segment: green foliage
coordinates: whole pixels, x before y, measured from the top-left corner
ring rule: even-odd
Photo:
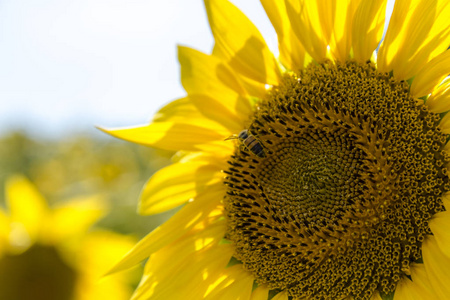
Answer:
[[[136,209],[141,189],[154,172],[170,163],[170,158],[173,153],[161,151],[119,140],[108,136],[97,138],[84,134],[69,134],[63,138],[55,140],[36,140],[21,132],[12,132],[0,139],[0,206],[4,206],[4,185],[7,178],[14,174],[23,174],[33,182],[51,205],[75,197],[94,195],[100,195],[106,198],[110,205],[110,212],[98,225],[126,234],[133,234],[142,237],[170,216],[171,212],[151,217],[137,216]]]

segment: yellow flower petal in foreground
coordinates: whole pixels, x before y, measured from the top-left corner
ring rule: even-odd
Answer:
[[[242,269],[242,265],[236,265],[229,268],[224,269],[223,272],[216,282],[214,282],[210,285],[212,289],[212,293],[207,293],[205,299],[210,300],[216,300],[237,299],[242,300],[250,298],[252,291],[253,282],[253,278],[251,274]]]
[[[430,221],[430,227],[436,239],[438,245],[441,252],[445,254],[450,258],[450,234],[448,234],[448,228],[450,228],[450,211],[440,213],[436,214]]]
[[[394,300],[413,300],[438,299],[436,293],[435,295],[433,291],[430,282],[423,264],[411,264],[412,279],[405,277],[398,284],[396,292],[394,296]]]
[[[450,73],[449,38],[450,22],[448,1],[398,0],[384,40],[377,55],[372,55],[381,41],[384,27],[386,1],[346,0],[342,1],[260,0],[278,36],[279,61],[275,60],[256,27],[228,0],[204,0],[215,43],[212,55],[184,47],[179,48],[182,83],[188,95],[162,108],[151,124],[142,127],[109,131],[112,135],[149,146],[177,151],[173,164],[157,172],[145,186],[141,196],[140,212],[144,214],[158,213],[180,206],[180,210],[172,218],[139,242],[113,270],[121,270],[148,258],[144,274],[133,299],[249,299],[253,300],[320,299],[373,300],[402,299],[447,299],[449,294],[450,240],[449,202],[450,124],[447,77]]]
[[[333,58],[340,61],[348,60],[352,44],[352,31],[355,13],[360,4],[361,0],[349,0],[347,1],[340,1],[332,2],[326,5],[320,5],[324,11],[320,13],[321,24],[327,36],[330,36],[329,46]]]
[[[195,198],[195,200],[188,203],[168,221],[150,233],[135,246],[131,251],[111,272],[130,268],[146,258],[151,254],[159,250],[165,246],[173,242],[185,234],[200,222],[209,217],[211,218],[215,216],[217,218],[221,217],[221,210],[220,199],[224,193],[221,189],[213,187]]]
[[[221,127],[216,123],[205,122],[201,124],[202,119],[194,124],[192,122],[186,123],[156,122],[148,125],[122,129],[113,129],[109,130],[103,129],[102,130],[116,137],[140,144],[147,145],[167,150],[181,150],[194,151],[211,150],[220,146],[222,140],[227,136],[229,132]],[[180,148],[180,142],[183,143]]]
[[[269,287],[264,285],[261,285],[252,291],[252,292],[250,300],[267,300],[268,298],[269,293],[270,289]]]
[[[438,296],[434,299],[446,299],[450,293],[450,285],[448,284],[450,281],[450,275],[448,271],[448,267],[450,264],[450,257],[445,255],[439,248],[437,240],[434,236],[430,236],[424,241],[422,249],[423,253],[424,264],[427,276],[430,282],[430,285],[433,292]]]
[[[179,47],[178,52],[181,68],[181,82],[199,111],[203,113],[211,119],[215,120],[232,130],[239,126],[246,120],[246,116],[251,115],[252,110],[250,102],[246,97],[246,92],[241,82],[239,82],[235,74],[229,67],[216,57],[202,53],[186,47]],[[221,95],[221,102],[214,96],[219,94]],[[206,101],[209,105],[203,105]]]
[[[163,212],[178,206],[186,202],[200,193],[208,186],[213,185],[221,181],[222,175],[220,169],[210,163],[204,162],[188,162],[184,163],[176,163],[162,169],[155,174],[146,185],[142,192],[139,210],[142,214],[153,214]]]
[[[433,91],[433,92],[427,99],[427,105],[432,112],[437,113],[441,113],[445,112],[450,111],[450,81],[448,80],[441,85]]]
[[[261,2],[277,33],[280,53],[280,62],[286,67],[291,70],[298,70],[303,68],[305,64],[309,59],[302,45],[296,36],[292,31],[289,22],[285,3],[283,1],[261,0]]]
[[[430,1],[410,0],[396,0],[394,9],[387,32],[378,56],[378,66],[382,72],[389,72],[393,70],[396,78],[406,80],[418,74],[420,68],[441,53],[447,49],[450,43],[450,26],[448,22],[450,11],[450,3],[445,0]]]
[[[214,219],[206,218],[203,223],[200,223],[191,230],[184,236],[165,247],[151,256],[149,262],[146,266],[141,283],[134,296],[133,299],[147,299],[151,298],[162,299],[203,299],[209,290],[210,285],[221,277],[226,266],[231,257],[233,249],[230,245],[220,245],[218,244],[223,236],[225,229],[225,224]],[[157,284],[162,282],[166,284]]]
[[[282,292],[281,292],[276,295],[271,299],[273,300],[288,300],[288,295],[286,291]]]
[[[246,16],[227,0],[205,0],[205,4],[212,31],[216,42],[214,54],[221,58],[226,62],[235,70],[245,76],[260,83],[273,85],[278,83],[280,79],[280,74],[277,64],[273,55],[268,48],[262,36],[256,27],[248,20]]]
[[[99,299],[122,300],[129,299],[131,292],[130,287],[134,278],[131,272],[116,274],[108,278],[102,278],[106,271],[124,255],[132,246],[135,240],[121,235],[106,231],[87,231],[104,213],[104,204],[97,197],[74,199],[55,208],[49,208],[46,202],[34,186],[22,176],[16,176],[7,181],[6,192],[11,215],[0,210],[0,299],[23,300],[88,300]]]
[[[436,89],[448,75],[448,69],[450,65],[450,51],[445,51],[445,52],[437,56],[421,69],[420,73],[416,77],[411,87],[411,94],[418,98],[422,96],[426,96]]]
[[[326,57],[327,47],[330,39],[329,32],[324,32],[321,22],[320,13],[327,9],[327,5],[314,1],[301,1],[287,0],[285,2],[291,28],[306,50],[316,61],[323,61]]]

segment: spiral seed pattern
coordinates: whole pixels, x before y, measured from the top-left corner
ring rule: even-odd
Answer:
[[[236,245],[235,255],[261,284],[267,284],[273,289],[286,289],[293,298],[324,299],[339,299],[350,296],[360,299],[370,299],[376,289],[383,294],[392,293],[401,277],[409,274],[409,264],[421,258],[421,245],[426,235],[431,233],[428,223],[433,214],[444,210],[441,197],[450,187],[446,166],[450,160],[443,148],[448,137],[439,130],[440,116],[428,111],[424,105],[419,105],[409,94],[408,83],[395,81],[389,74],[380,74],[372,63],[360,64],[351,61],[344,64],[327,62],[319,65],[311,65],[301,73],[286,75],[282,84],[268,92],[267,98],[259,103],[248,130],[263,146],[267,156],[263,158],[256,156],[237,141],[235,154],[230,158],[225,180],[227,194],[224,200],[227,223],[227,238]]]

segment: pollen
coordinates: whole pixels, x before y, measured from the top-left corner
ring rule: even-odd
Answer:
[[[259,284],[266,284],[272,289],[286,290],[293,298],[324,299],[338,299],[351,296],[360,299],[369,299],[377,289],[383,296],[392,293],[400,279],[409,273],[409,264],[421,259],[421,245],[426,235],[431,234],[428,222],[434,214],[444,210],[441,195],[450,189],[446,166],[450,159],[443,149],[448,137],[438,127],[440,116],[430,112],[411,97],[408,83],[397,81],[388,74],[379,73],[372,63],[361,64],[351,61],[344,63],[313,64],[300,73],[287,74],[281,84],[268,90],[266,99],[260,101],[248,129],[264,148],[265,157],[259,157],[237,142],[234,155],[230,157],[225,179],[227,194],[224,201],[227,224],[226,238],[235,244],[235,256],[255,277]]]

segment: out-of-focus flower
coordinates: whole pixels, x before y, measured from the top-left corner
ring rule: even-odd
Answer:
[[[260,0],[278,35],[280,58],[276,60],[258,30],[236,7],[226,0],[204,0],[215,43],[211,56],[186,47],[179,47],[182,83],[188,95],[165,106],[149,125],[108,131],[113,135],[134,142],[179,152],[173,164],[157,172],[143,189],[139,210],[143,214],[154,214],[184,205],[176,215],[140,241],[116,269],[125,268],[149,257],[143,278],[133,299],[267,299],[277,293],[274,299],[377,299],[448,299],[450,294],[450,222],[449,201],[450,183],[449,179],[450,81],[444,81],[450,72],[450,1],[397,0],[388,29],[378,52],[374,52],[382,39],[386,1],[352,0],[348,1]]]
[[[131,285],[135,277],[134,272],[121,273],[108,277],[102,278],[112,264],[132,247],[135,239],[104,230],[90,230],[91,226],[105,214],[105,203],[98,197],[73,199],[50,208],[45,200],[31,183],[22,176],[14,176],[7,181],[6,192],[7,211],[0,210],[0,299],[17,300],[38,299],[53,300],[81,300],[108,299],[119,300],[128,299],[132,291]]]
[[[131,233],[142,236],[166,219],[168,214],[162,215],[157,218],[135,218],[136,200],[142,186],[149,176],[158,169],[170,163],[171,152],[145,147],[106,137],[96,139],[92,136],[86,133],[69,134],[63,138],[53,139],[42,137],[38,139],[21,132],[10,132],[0,138],[0,195],[4,195],[4,183],[11,174],[23,174],[32,181],[48,202],[50,206],[54,203],[80,195],[101,195],[110,204],[108,214],[99,222],[102,226],[125,233]]]

